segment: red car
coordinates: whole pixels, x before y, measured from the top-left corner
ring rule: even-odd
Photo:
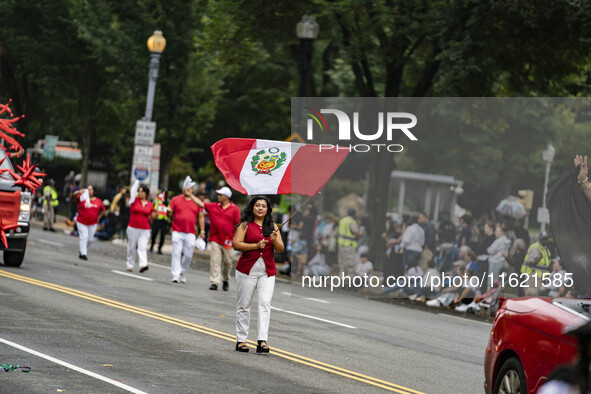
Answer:
[[[559,365],[572,363],[576,359],[578,352],[578,342],[576,338],[566,333],[584,324],[589,321],[588,313],[591,306],[591,300],[556,298],[520,298],[510,299],[503,303],[496,314],[485,356],[485,378],[484,387],[486,393],[536,393],[543,383],[547,382],[547,376]]]

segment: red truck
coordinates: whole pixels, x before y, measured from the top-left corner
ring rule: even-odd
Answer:
[[[14,180],[8,172],[0,173],[0,216],[4,225],[9,224],[17,224],[17,226],[11,229],[6,231],[7,243],[7,248],[0,240],[0,248],[3,252],[3,261],[6,266],[20,266],[23,262],[26,249],[30,226],[32,196],[30,192],[25,190],[19,186],[14,184]],[[0,148],[0,168],[14,170],[12,165],[4,150]]]

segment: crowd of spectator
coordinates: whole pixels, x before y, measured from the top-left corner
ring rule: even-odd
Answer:
[[[343,219],[330,214],[321,217],[314,205],[307,205],[303,210],[292,217],[286,228],[284,235],[289,253],[285,256],[286,262],[283,272],[297,279],[304,275],[318,277],[343,273],[347,276],[378,276],[382,285],[382,293],[424,302],[430,307],[451,307],[462,312],[475,312],[496,302],[499,296],[501,283],[505,286],[504,290],[520,296],[576,296],[575,289],[564,286],[566,272],[557,254],[550,234],[542,231],[532,243],[529,232],[524,225],[524,220],[515,220],[509,217],[497,217],[492,213],[476,220],[468,213],[459,218],[459,225],[455,225],[448,213],[436,226],[426,213],[401,218],[387,216],[385,230],[381,235],[386,249],[382,251],[369,250],[369,239],[374,236],[368,217],[358,215],[351,209]],[[345,244],[348,250],[354,245],[355,268],[353,273],[344,272],[346,267],[341,264],[339,250]],[[386,278],[406,277],[405,286],[386,284]],[[381,271],[376,270],[371,258],[381,261]],[[508,289],[510,275],[518,285]],[[545,273],[551,281],[541,281]],[[462,277],[463,281],[454,281],[453,277]],[[446,279],[434,282],[435,277]],[[410,280],[421,277],[420,281]],[[559,277],[563,280],[552,280]]]

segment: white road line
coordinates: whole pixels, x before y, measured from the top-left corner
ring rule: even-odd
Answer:
[[[111,379],[79,367],[66,362],[44,354],[23,346],[9,341],[2,338],[0,338],[0,342],[13,347],[42,358],[76,371],[87,375],[94,378],[105,382],[125,390],[132,393],[141,394],[148,394],[132,387]]]
[[[357,328],[357,327],[333,321],[312,316],[291,311],[285,310],[271,306],[271,309],[286,313],[295,315],[312,319],[324,322],[341,326],[348,328],[358,329]]]
[[[319,299],[308,297],[306,297],[299,295],[287,292],[282,292],[283,295],[285,295],[289,296],[303,299],[320,303],[329,304],[330,302],[326,300]]]
[[[50,245],[59,247],[63,247],[64,245],[64,244],[56,242],[46,240],[42,239],[37,239],[38,242]]]
[[[153,281],[154,279],[136,275],[128,273],[115,270],[111,270],[111,272],[121,275],[127,276],[131,277],[148,281]]]
[[[170,270],[172,268],[169,266],[167,266],[155,263],[150,262],[150,267],[156,267],[158,268]]]
[[[437,313],[441,316],[457,319],[461,320],[464,322],[468,321],[471,322],[487,325],[488,326],[492,326],[492,323],[490,323],[474,320],[457,316],[450,315],[443,313]]]

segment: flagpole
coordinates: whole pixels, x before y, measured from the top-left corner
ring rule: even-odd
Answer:
[[[308,203],[308,201],[314,196],[308,196],[308,198],[301,204],[299,208],[295,209],[297,210],[291,214],[285,222],[284,222],[279,226],[278,227],[279,229],[289,221],[290,221],[293,216],[304,206]],[[318,194],[320,194],[319,192]]]

